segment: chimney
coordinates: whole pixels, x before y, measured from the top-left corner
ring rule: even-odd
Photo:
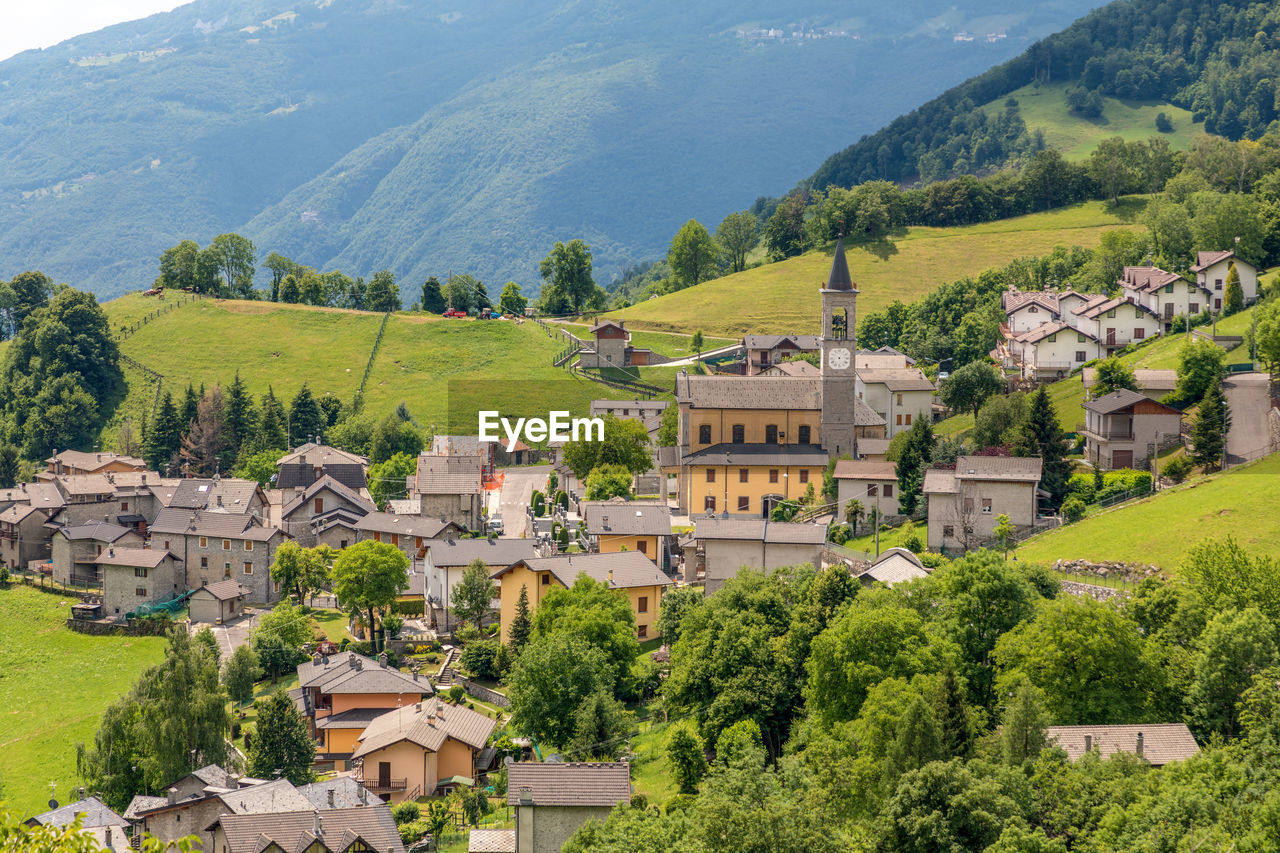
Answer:
[[[611,587],[614,583],[614,572],[612,568],[608,572],[608,581]]]
[[[313,812],[313,834],[318,838],[323,837],[323,830],[318,810]]]
[[[147,474],[144,471],[141,475],[141,483],[142,485],[146,485]]]
[[[223,498],[221,494],[216,496],[216,503],[218,507],[223,507]]]
[[[172,805],[176,803],[178,799],[178,794],[177,789],[172,787],[166,790],[166,798],[169,805]]]
[[[1139,758],[1144,756],[1144,735],[1140,730],[1136,736],[1136,754]]]
[[[335,792],[333,788],[329,788],[327,793],[328,795],[328,805],[330,809],[335,809]]]
[[[1087,733],[1084,737],[1084,751],[1087,753],[1091,751],[1093,746],[1093,736]]]

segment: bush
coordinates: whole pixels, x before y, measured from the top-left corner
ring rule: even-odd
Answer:
[[[1097,501],[1101,502],[1131,492],[1135,497],[1151,493],[1153,483],[1152,476],[1149,472],[1124,469],[1124,470],[1108,472],[1103,476],[1103,488],[1097,494]]]
[[[569,499],[567,493],[563,490],[561,490],[557,492],[556,491],[555,502],[563,510],[568,511]]]
[[[531,497],[531,504],[535,517],[541,517],[546,515],[546,502],[545,497],[541,491],[534,490]]]
[[[1169,460],[1164,466],[1163,475],[1171,481],[1175,483],[1181,483],[1191,471],[1193,466],[1190,460],[1184,456],[1178,456]]]
[[[924,544],[921,539],[919,532],[914,523],[909,520],[902,525],[899,542],[901,547],[905,548],[913,553],[918,554],[925,550]]]
[[[450,686],[447,696],[450,702],[454,704],[459,704],[465,696],[465,688],[460,684],[454,684]]]
[[[470,643],[463,650],[460,660],[461,666],[477,678],[489,680],[496,680],[501,676],[500,663],[500,644],[495,640],[483,640]]]
[[[1078,499],[1084,504],[1089,504],[1095,502],[1097,495],[1094,480],[1092,474],[1078,473],[1072,475],[1068,481],[1067,498],[1073,497]]]
[[[559,535],[557,540],[559,545],[562,550],[568,546],[570,541],[570,535],[567,527],[562,526],[559,531]]]
[[[231,739],[235,740],[239,738],[241,733],[241,723],[238,721],[233,721],[231,728]]]
[[[550,494],[555,492],[558,484],[558,475],[556,471],[552,470],[548,476],[548,481],[547,492]]]
[[[424,602],[421,598],[414,600],[398,600],[392,603],[390,610],[392,614],[400,614],[408,616],[424,616]]]
[[[409,800],[392,806],[390,810],[395,823],[399,826],[419,820],[421,816],[420,808],[418,804],[411,800]]]
[[[1064,501],[1061,510],[1063,517],[1068,523],[1075,522],[1083,518],[1086,508],[1086,504],[1077,497],[1071,497]]]
[[[8,568],[0,565],[0,585],[7,585],[10,581],[11,576]]]
[[[917,555],[922,565],[926,568],[933,570],[941,567],[947,564],[949,560],[941,554],[925,551]]]
[[[423,820],[416,820],[402,824],[397,823],[398,830],[402,843],[407,846],[411,845],[424,837],[430,831],[427,822]],[[416,803],[404,803],[416,806]]]
[[[848,524],[841,524],[832,528],[831,535],[831,541],[838,545],[843,545],[852,537],[852,530]]]
[[[405,620],[402,615],[392,612],[385,615],[382,620],[382,626],[385,631],[387,636],[393,639],[397,638]]]

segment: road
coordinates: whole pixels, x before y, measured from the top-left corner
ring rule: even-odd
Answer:
[[[547,477],[550,471],[550,465],[533,466],[502,469],[504,480],[502,490],[489,496],[489,510],[492,515],[496,505],[501,515],[504,525],[503,538],[521,538],[526,534],[527,520],[526,509],[530,503],[533,490],[545,488]]]
[[[191,631],[194,633],[204,627],[210,627],[218,641],[224,662],[231,657],[237,647],[248,644],[250,632],[256,627],[260,615],[260,611],[248,611],[248,615],[239,618],[228,624],[218,625],[207,625],[207,623],[191,623]]]
[[[1231,415],[1231,425],[1225,448],[1228,459],[1248,460],[1264,455],[1270,446],[1268,415],[1270,407],[1269,378],[1267,374],[1257,373],[1230,375],[1223,385],[1224,393]]]

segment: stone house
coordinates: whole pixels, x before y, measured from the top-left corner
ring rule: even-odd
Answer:
[[[103,474],[115,472],[140,472],[148,470],[145,461],[141,459],[111,452],[89,452],[70,450],[55,453],[46,462],[48,473],[61,476]]]
[[[160,797],[135,797],[124,815],[134,824],[136,834],[149,833],[162,841],[175,841],[188,835],[196,835],[204,850],[223,850],[216,843],[210,825],[222,815],[258,815],[293,809],[313,809],[312,805],[287,779],[244,785],[233,775],[215,766],[197,771],[172,786]]]
[[[1070,761],[1075,761],[1093,751],[1104,760],[1118,753],[1127,753],[1143,759],[1152,766],[1160,766],[1191,758],[1199,752],[1199,745],[1184,723],[1148,724],[1132,725],[1091,725],[1049,726],[1046,730],[1047,740],[1063,749]]]
[[[181,571],[173,554],[165,550],[142,547],[122,547],[113,544],[96,557],[96,565],[102,580],[102,599],[104,616],[122,621],[127,614],[142,605],[149,605],[170,600],[185,590]]]
[[[999,515],[1007,514],[1016,529],[1034,527],[1037,519],[1038,486],[1043,464],[1039,457],[991,457],[963,456],[956,459],[955,469],[933,468],[926,471],[922,490],[928,502],[928,546],[931,550],[944,551],[971,550],[990,540]]]
[[[312,521],[335,510],[346,510],[349,516],[360,517],[377,510],[372,500],[349,488],[330,476],[325,475],[303,490],[294,490],[294,497],[282,506],[279,527],[303,547],[314,547],[318,542],[316,529]]]
[[[435,456],[421,453],[418,458],[416,472],[409,478],[408,491],[411,497],[418,502],[420,515],[452,522],[467,530],[477,530],[482,528],[484,458],[476,455]]]
[[[250,515],[260,523],[266,523],[268,502],[265,493],[255,481],[238,478],[227,478],[215,477],[211,479],[184,479],[180,480],[167,506],[178,509],[215,511],[220,513]]]
[[[443,703],[436,697],[389,711],[373,719],[360,735],[352,760],[357,769],[356,779],[373,793],[396,803],[434,795],[441,783],[462,777],[467,785],[474,784],[478,776],[477,759],[497,723],[492,718],[464,706]]]
[[[629,331],[625,329],[625,320],[602,318],[589,328],[593,338],[579,353],[578,362],[579,367],[597,369],[611,367],[640,366],[650,364],[653,354],[649,349],[635,348],[630,345],[631,336]]]
[[[25,568],[33,561],[42,561],[51,559],[51,540],[45,527],[49,517],[48,512],[28,504],[15,503],[0,513],[0,566]]]
[[[190,620],[195,623],[223,624],[244,614],[245,603],[249,591],[236,580],[227,580],[201,587],[193,592],[188,599]]]
[[[98,584],[103,580],[96,560],[104,551],[113,546],[125,548],[142,547],[144,539],[135,532],[112,522],[99,521],[59,528],[52,536],[51,557],[54,579],[60,583],[71,585]]]
[[[371,512],[359,519],[354,525],[357,541],[372,540],[391,544],[401,549],[412,562],[422,561],[425,556],[427,543],[431,540],[452,537],[458,537],[467,532],[463,526],[454,521],[447,521],[439,517],[405,516],[382,512]]]
[[[520,853],[557,853],[577,829],[589,819],[604,820],[615,806],[629,803],[631,798],[629,767],[625,762],[607,763],[547,763],[517,762],[508,766],[507,805],[516,808],[516,850]]]
[[[537,557],[533,539],[496,538],[462,539],[451,536],[443,539],[430,539],[425,542],[426,554],[422,564],[422,594],[425,598],[425,613],[439,630],[452,630],[458,620],[452,610],[452,592],[469,564],[475,560],[482,560],[492,576],[495,572],[521,560]]]
[[[150,546],[172,552],[181,560],[184,570],[184,589],[192,589],[228,580],[236,580],[249,590],[249,600],[258,603],[270,603],[281,598],[280,584],[269,576],[277,548],[288,538],[279,528],[262,526],[253,514],[185,509],[170,507],[161,511],[150,529]]]
[[[115,497],[116,488],[107,474],[53,476],[48,480],[61,494],[65,503],[57,521],[68,526],[78,526],[94,522],[114,522],[120,513]]]
[[[359,540],[359,531],[356,526],[367,514],[340,507],[312,517],[310,524],[313,546],[325,545],[336,550],[342,550]]]
[[[308,441],[278,460],[275,488],[287,492],[286,499],[291,499],[297,490],[304,490],[323,477],[330,477],[355,492],[359,492],[367,486],[367,458],[332,447]]]
[[[273,853],[291,851],[306,853],[404,853],[405,849],[399,835],[399,831],[387,805],[379,801],[377,805],[354,808],[317,811],[309,808],[297,811],[248,814],[222,814],[206,828],[211,837],[210,846],[203,849],[220,853]]]
[[[761,519],[707,517],[696,519],[693,537],[698,558],[702,561],[705,572],[705,592],[710,595],[745,568],[769,572],[784,567],[809,563],[820,567],[827,529],[823,524],[784,523]],[[686,558],[686,578],[691,568]]]
[[[97,797],[91,796],[80,800],[28,818],[23,822],[28,826],[67,826],[78,820],[82,833],[91,837],[100,849],[110,851],[128,849],[130,842],[128,831],[130,826],[127,820],[111,809]]]
[[[1160,450],[1180,442],[1182,413],[1176,409],[1124,388],[1083,403],[1086,419],[1082,433],[1086,440],[1085,457],[1103,469],[1148,468],[1150,457]]]
[[[901,432],[911,429],[914,421],[922,418],[927,421],[931,420],[932,404],[936,389],[933,383],[918,368],[899,368],[889,369],[865,368],[856,370],[857,380],[856,388],[859,400],[863,401],[885,421],[886,437],[891,438]]]
[[[1189,270],[1196,275],[1196,284],[1211,295],[1213,312],[1221,312],[1225,300],[1225,291],[1230,269],[1234,265],[1240,280],[1244,304],[1251,305],[1257,300],[1258,282],[1259,274],[1264,271],[1237,256],[1234,251],[1197,251],[1197,261]]]
[[[880,519],[890,519],[900,515],[900,510],[897,497],[898,482],[895,462],[841,459],[836,462],[833,475],[837,482],[838,505],[837,518],[844,519],[844,509],[851,500],[857,499],[865,510],[867,523],[870,523],[872,509],[878,510]]]

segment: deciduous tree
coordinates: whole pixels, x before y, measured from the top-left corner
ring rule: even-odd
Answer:
[[[667,256],[673,275],[682,288],[696,285],[714,276],[718,268],[717,259],[719,248],[704,225],[692,219],[682,226],[672,240]]]
[[[256,654],[251,646],[246,644],[238,646],[224,666],[222,672],[222,683],[229,697],[240,706],[253,698],[254,685],[262,673]]]
[[[550,313],[580,312],[585,306],[596,287],[592,274],[592,254],[588,245],[582,239],[575,239],[566,244],[558,240],[549,253],[540,263],[540,273],[544,283],[542,299],[544,309]]]
[[[453,586],[450,609],[465,623],[471,623],[477,628],[482,627],[482,619],[491,612],[491,603],[493,598],[497,597],[497,583],[491,578],[489,569],[482,559],[477,558],[465,567],[461,579]]]
[[[240,235],[233,233],[226,233],[215,237],[209,246],[204,251],[212,266],[221,278],[223,287],[228,295],[248,299],[253,298],[253,283],[256,261],[256,248],[252,242]]]
[[[335,562],[333,572],[335,594],[344,607],[363,610],[367,614],[372,648],[376,651],[379,647],[376,615],[381,610],[391,605],[399,593],[408,588],[408,559],[400,549],[388,543],[364,540],[341,551]]]
[[[739,272],[745,270],[746,256],[759,243],[760,223],[756,216],[749,211],[742,211],[728,214],[717,228],[715,239],[724,253],[730,272]]]
[[[975,361],[961,367],[941,383],[940,396],[947,406],[958,411],[972,411],[976,417],[983,403],[990,397],[1004,390],[1004,382],[994,366],[985,361]]]
[[[424,312],[439,314],[444,312],[447,306],[439,280],[435,276],[431,276],[423,283],[420,300],[421,306]]]

